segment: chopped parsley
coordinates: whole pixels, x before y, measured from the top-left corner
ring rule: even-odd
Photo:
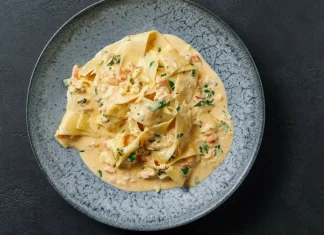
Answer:
[[[133,162],[136,160],[136,153],[134,152],[130,154],[128,158],[128,161]]]
[[[208,154],[209,148],[208,144],[207,143],[203,143],[200,147],[199,145],[200,154],[203,155]]]
[[[219,127],[223,130],[226,131],[228,131],[230,127],[229,126],[227,123],[223,122],[222,122]]]
[[[102,107],[103,105],[102,101],[99,105],[99,107]]]
[[[154,136],[158,138],[160,138],[162,137],[158,134],[154,133]]]
[[[180,106],[179,105],[176,109],[178,113],[180,109]]]
[[[115,57],[114,55],[107,65],[110,66],[114,65],[115,61],[118,65],[119,64],[121,60],[121,56],[120,55],[116,55]],[[110,70],[112,69],[110,68],[109,68]]]
[[[156,61],[151,61],[149,65],[149,68],[151,68],[155,62]]]
[[[79,152],[85,152],[85,150],[79,150]]]
[[[192,76],[194,77],[196,74],[196,70],[192,70],[191,73]]]
[[[207,143],[206,143],[202,145],[204,151],[205,150],[208,154],[208,151],[209,147]]]
[[[181,171],[186,178],[187,176],[189,171],[189,167],[183,167],[185,168],[181,168]]]
[[[179,138],[183,137],[184,134],[182,133],[178,133],[177,136],[177,138]]]
[[[117,148],[117,150],[116,150],[119,155],[122,156],[123,154],[123,149]]]
[[[161,74],[161,77],[163,77],[167,75],[168,74],[165,73]]]
[[[165,106],[169,105],[169,101],[167,104],[165,100],[163,100],[155,102],[154,107],[150,106],[147,108],[153,112],[155,112],[160,109],[164,108]]]
[[[224,153],[223,152],[220,145],[219,144],[215,146],[214,149],[214,156],[216,156],[220,153]]]
[[[172,90],[174,90],[175,86],[174,82],[169,80],[169,84]]]
[[[198,97],[199,99],[203,99],[201,100],[193,106],[196,107],[200,107],[206,105],[210,106],[214,106],[213,101],[214,103],[214,99],[208,100],[206,99],[211,98],[211,96],[215,95],[215,92],[211,89],[208,88],[208,84],[206,84],[205,83],[203,92],[207,94],[207,97],[201,97],[203,98]]]
[[[95,89],[95,94],[98,94],[98,91],[96,86]]]
[[[158,176],[160,176],[162,172],[162,169],[159,169],[157,173]]]
[[[67,87],[69,86],[68,79],[64,79],[63,82],[64,86]]]
[[[158,68],[164,68],[164,66],[163,65],[159,65]]]
[[[206,104],[210,106],[213,106],[213,103],[214,99],[210,100],[206,100]]]
[[[110,66],[114,65],[115,60],[114,62],[114,56],[107,65]],[[110,70],[112,69],[110,68],[109,68]]]
[[[98,174],[101,179],[102,176],[102,171],[100,170],[98,170]]]
[[[196,105],[195,103],[194,107],[198,107],[203,106],[206,104],[209,106],[213,106],[213,103],[214,99],[210,100],[208,100],[204,101],[206,100],[199,101]]]
[[[207,103],[203,100],[199,101],[196,105],[195,103],[194,107],[200,107],[205,105]]]
[[[87,102],[87,99],[85,98],[82,99],[77,102],[79,104],[83,104]]]
[[[215,92],[213,90],[209,89],[204,89],[204,93],[207,93],[207,97],[212,97],[210,96],[215,95]]]
[[[158,52],[161,52],[161,46],[158,47]]]

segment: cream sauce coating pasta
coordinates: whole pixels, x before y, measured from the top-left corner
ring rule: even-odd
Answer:
[[[66,112],[54,136],[63,147],[72,147],[78,150],[85,164],[99,177],[118,188],[129,191],[145,191],[194,186],[206,179],[223,161],[228,154],[232,143],[234,131],[233,121],[229,112],[224,85],[218,76],[197,51],[181,39],[173,35],[161,34],[157,30],[134,35],[130,35],[115,43],[107,46],[99,52],[84,67],[73,66],[71,78],[63,80],[67,90],[67,103]]]

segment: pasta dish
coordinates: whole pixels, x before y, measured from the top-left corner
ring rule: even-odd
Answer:
[[[88,168],[105,181],[121,189],[131,191],[146,191],[195,186],[209,176],[223,161],[230,151],[234,132],[232,119],[228,109],[227,98],[224,86],[219,77],[194,48],[181,39],[173,35],[161,34],[157,30],[134,35],[130,35],[104,48],[82,67],[74,66],[71,77],[63,81],[67,89],[67,102],[66,111],[54,137],[64,147],[72,147],[77,149]]]

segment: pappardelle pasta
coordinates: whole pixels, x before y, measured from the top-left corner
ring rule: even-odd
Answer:
[[[233,122],[227,108],[227,98],[222,81],[196,50],[181,39],[173,35],[161,34],[157,30],[128,36],[119,41],[104,48],[82,67],[74,66],[71,77],[63,81],[67,89],[67,101],[66,112],[54,136],[63,147],[73,147],[77,149],[86,165],[103,180],[123,190],[136,191],[160,190],[184,186],[194,186],[209,176],[223,161],[228,154],[233,140]]]

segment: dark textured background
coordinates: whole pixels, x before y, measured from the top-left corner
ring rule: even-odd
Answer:
[[[295,0],[280,1],[276,0],[261,1],[257,0],[196,0],[196,2],[216,13],[236,31],[251,52],[261,75],[266,99],[266,123],[264,137],[259,155],[248,177],[230,199],[212,213],[197,221],[174,230],[188,234],[204,233],[209,234],[292,234],[324,234],[324,120],[324,51],[324,5],[321,1]],[[72,16],[97,0],[1,0],[0,5],[0,129],[0,234],[131,234],[131,232],[110,227],[99,223],[87,217],[73,208],[58,195],[46,180],[35,161],[29,144],[25,121],[25,105],[30,75],[40,53],[47,42],[57,29]]]

